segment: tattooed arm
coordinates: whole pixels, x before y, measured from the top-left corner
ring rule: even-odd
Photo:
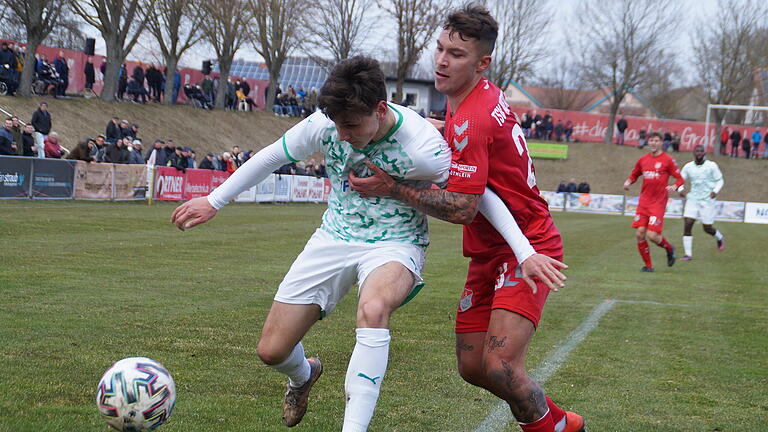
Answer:
[[[367,162],[366,164],[373,173],[372,177],[360,178],[350,171],[349,178],[350,186],[364,197],[381,196],[390,196],[426,214],[449,222],[466,225],[472,222],[478,210],[482,195],[452,192],[442,189],[418,189],[414,187],[399,183],[374,164]]]

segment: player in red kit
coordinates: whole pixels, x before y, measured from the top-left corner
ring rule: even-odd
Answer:
[[[456,322],[456,349],[459,373],[467,382],[486,389],[507,402],[515,418],[525,432],[575,432],[584,430],[584,419],[577,414],[564,411],[553,403],[525,370],[525,354],[537,327],[552,284],[540,279],[532,281],[525,275],[532,260],[562,268],[562,240],[536,184],[535,172],[522,130],[499,88],[481,76],[489,67],[498,29],[496,22],[484,7],[469,5],[450,14],[437,41],[435,87],[448,97],[448,108],[443,133],[453,152],[449,181],[446,189],[421,190],[395,181],[373,165],[373,177],[362,179],[350,177],[350,185],[366,196],[390,195],[428,214],[451,222],[464,224],[463,252],[470,260],[466,283],[459,301]],[[510,211],[533,250],[527,253],[509,247],[503,236],[476,209],[485,205],[477,199],[487,187],[495,191]],[[551,268],[551,280],[557,280],[557,268]]]
[[[639,201],[632,227],[637,229],[636,234],[638,248],[644,263],[643,272],[654,272],[647,240],[650,240],[666,250],[668,267],[675,263],[675,248],[662,236],[664,215],[668,199],[668,194],[684,185],[684,180],[673,158],[661,150],[662,140],[661,134],[653,132],[649,135],[648,142],[650,152],[640,158],[624,184],[625,191],[642,175],[643,181]],[[674,185],[669,185],[669,176],[673,176],[677,180]]]

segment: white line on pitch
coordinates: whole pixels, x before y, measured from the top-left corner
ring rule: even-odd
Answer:
[[[613,301],[617,303],[639,304],[643,304],[657,306],[679,307],[702,308],[722,309],[727,308],[754,310],[766,310],[765,307],[749,306],[745,305],[725,304],[720,305],[716,304],[695,304],[675,303],[671,303],[642,300],[628,300],[614,299]]]
[[[556,372],[565,361],[573,349],[584,340],[587,335],[596,327],[600,318],[604,315],[617,303],[613,300],[606,300],[593,309],[589,316],[564,340],[564,342],[548,355],[541,366],[540,366],[531,373],[532,378],[543,384]],[[504,430],[512,418],[508,405],[505,401],[501,401],[497,406],[478,427],[474,432],[491,432]]]

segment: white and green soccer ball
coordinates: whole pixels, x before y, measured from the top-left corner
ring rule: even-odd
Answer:
[[[104,374],[99,383],[96,396],[96,402],[99,410],[109,426],[119,431],[145,431],[154,430],[168,420],[174,407],[176,399],[176,391],[175,384],[170,374],[160,363],[145,357],[129,357],[121,360],[113,364]]]

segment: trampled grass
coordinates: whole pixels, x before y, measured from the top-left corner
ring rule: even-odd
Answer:
[[[319,222],[323,205],[231,205],[205,226],[181,233],[168,223],[171,204],[3,201],[0,205],[0,431],[102,431],[106,429],[94,405],[97,379],[116,359],[139,354],[160,360],[173,374],[178,388],[177,410],[162,431],[284,431],[279,412],[285,384],[283,378],[258,362],[255,351],[260,328],[280,279]],[[596,306],[609,299],[618,301],[543,387],[562,406],[586,415],[592,431],[764,431],[768,400],[768,315],[764,247],[768,232],[765,226],[719,222],[728,244],[725,252],[717,253],[713,240],[695,228],[695,260],[666,268],[660,248],[652,251],[658,272],[643,275],[628,217],[556,213],[555,219],[565,238],[569,286],[551,296],[528,359],[530,370],[538,368]],[[465,275],[466,259],[460,256],[460,228],[432,220],[432,244],[425,273],[428,288],[394,316],[390,365],[371,431],[474,431],[498,404],[494,397],[461,381],[454,368],[452,320]],[[308,414],[296,431],[339,431],[343,415],[343,382],[347,359],[354,343],[354,296],[349,296],[334,314],[319,323],[304,341],[309,354],[321,356],[327,370],[313,392]],[[668,220],[666,233],[674,244],[680,245],[681,221]]]

